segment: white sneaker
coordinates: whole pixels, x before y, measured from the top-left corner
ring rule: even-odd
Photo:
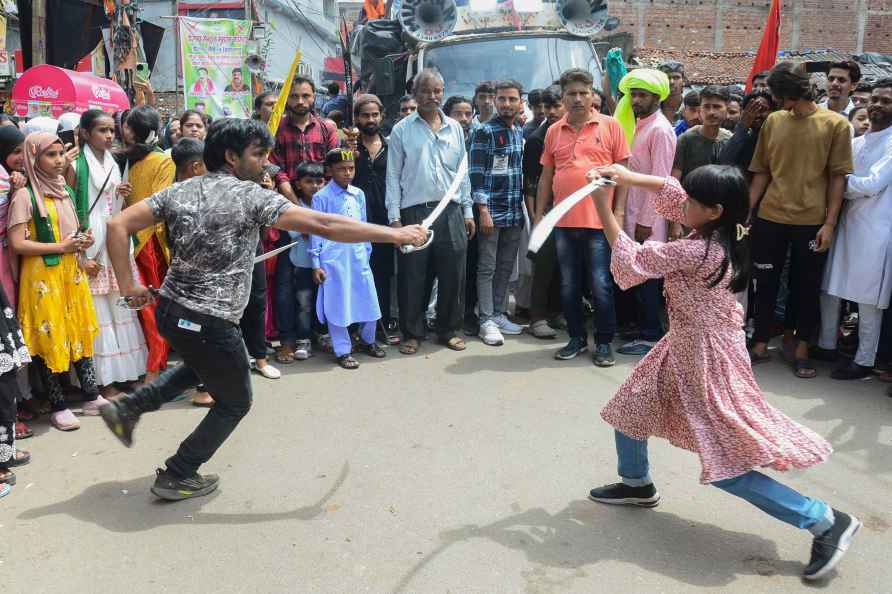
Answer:
[[[533,322],[530,328],[530,331],[535,338],[546,339],[556,338],[557,333],[549,324],[547,320],[538,320]]]
[[[277,369],[271,365],[267,363],[263,368],[257,367],[255,363],[254,370],[262,376],[267,379],[277,379],[281,378],[281,372]]]
[[[486,345],[493,346],[500,346],[504,344],[504,339],[500,331],[498,326],[494,320],[487,320],[480,325],[479,336]]]
[[[296,360],[306,360],[312,356],[312,351],[311,342],[308,340],[298,340],[296,344],[295,355],[294,355]]]
[[[495,322],[502,334],[507,335],[520,335],[522,332],[524,327],[510,321],[505,314],[502,314],[493,320]]]

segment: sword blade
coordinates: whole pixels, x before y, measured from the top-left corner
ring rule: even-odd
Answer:
[[[426,229],[430,229],[432,225],[445,209],[452,200],[457,192],[467,172],[467,153],[465,153],[457,171],[448,189],[432,212],[422,221],[421,226]]]
[[[561,218],[581,201],[586,198],[595,190],[606,185],[616,185],[613,181],[607,178],[598,178],[575,192],[560,202],[546,215],[542,219],[536,227],[532,230],[528,246],[528,256],[532,257],[537,253]]]
[[[254,264],[260,263],[273,257],[283,252],[288,250],[299,243],[303,239],[298,239],[286,245],[269,251],[261,255],[254,258]]]

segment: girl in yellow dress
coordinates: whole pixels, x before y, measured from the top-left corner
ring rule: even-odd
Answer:
[[[78,234],[79,222],[72,195],[62,176],[68,164],[62,142],[54,133],[33,133],[24,140],[25,168],[30,183],[13,196],[8,219],[8,235],[11,248],[21,259],[18,313],[25,342],[43,377],[52,409],[50,420],[56,428],[67,431],[79,428],[79,422],[68,408],[64,398],[60,377],[74,367],[84,393],[83,413],[89,415],[99,415],[98,408],[107,402],[99,395],[92,360],[94,342],[99,331],[87,277],[80,267],[76,255],[92,245],[92,235]]]

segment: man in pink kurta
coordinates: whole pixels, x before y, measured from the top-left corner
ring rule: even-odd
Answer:
[[[629,168],[640,173],[664,177],[670,175],[675,154],[676,138],[672,125],[660,112],[660,96],[653,93],[633,87],[630,94],[636,121],[635,133]],[[639,243],[646,241],[667,242],[667,221],[655,212],[652,193],[641,188],[633,187],[628,190],[624,221],[624,232]],[[663,334],[660,319],[660,280],[652,279],[635,288],[638,305],[639,336],[636,340],[619,348],[618,353],[629,355],[643,355],[650,351]]]

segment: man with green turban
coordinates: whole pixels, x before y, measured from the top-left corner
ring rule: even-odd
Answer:
[[[623,95],[617,106],[616,117],[620,122],[632,147],[629,168],[640,173],[666,177],[670,176],[675,153],[676,137],[671,123],[665,118],[660,109],[661,103],[669,94],[669,80],[663,72],[651,69],[636,69],[627,74],[619,83],[619,88]],[[663,335],[660,319],[660,281],[652,279],[635,288],[638,306],[638,322],[639,334],[636,340],[621,347],[617,352],[621,354],[638,356],[646,354]],[[627,235],[639,242],[667,240],[667,222],[654,211],[652,193],[638,188],[629,188],[622,224]]]
[[[660,102],[666,100],[670,93],[670,84],[667,75],[660,71],[655,69],[640,68],[631,71],[623,77],[619,83],[618,87],[622,97],[617,105],[615,116],[622,126],[631,147],[632,146],[635,133],[636,121],[638,114],[634,112],[630,95],[633,89],[644,91],[659,97],[658,107]]]

